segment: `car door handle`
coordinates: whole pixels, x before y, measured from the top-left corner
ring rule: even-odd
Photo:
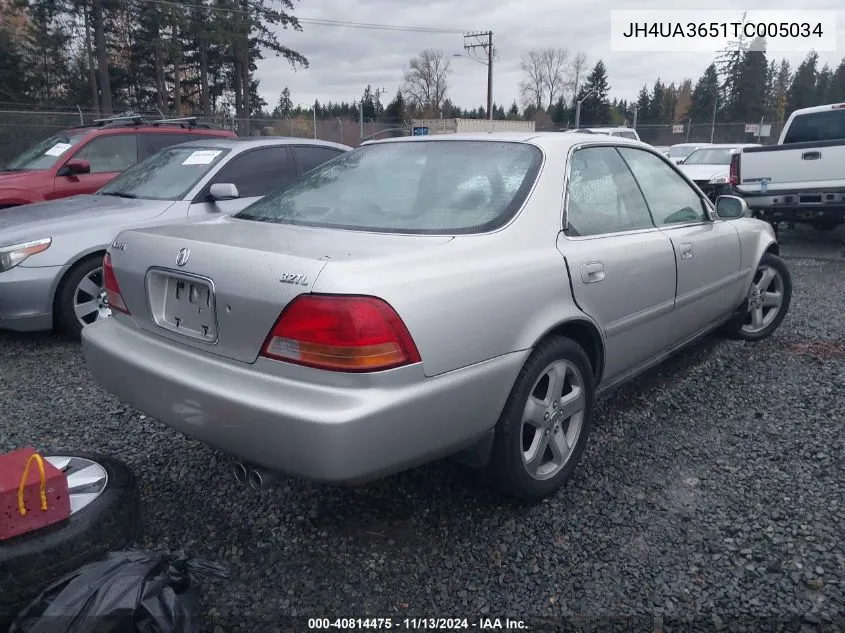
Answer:
[[[802,153],[802,160],[816,160],[821,159],[821,152],[815,151],[806,152]]]
[[[581,265],[581,276],[584,283],[594,283],[605,279],[606,275],[604,265],[600,262],[592,262]]]
[[[679,248],[680,248],[681,259],[692,259],[694,256],[693,245],[690,243],[681,243]]]

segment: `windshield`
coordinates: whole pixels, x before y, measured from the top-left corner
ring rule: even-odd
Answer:
[[[87,130],[76,133],[59,134],[41,141],[18,156],[7,164],[4,170],[10,171],[42,170],[51,168],[86,136]]]
[[[254,203],[235,216],[242,219],[310,226],[380,232],[443,234],[483,232],[501,226],[514,215],[525,199],[538,173],[543,154],[537,147],[522,143],[486,141],[439,141],[395,142],[361,147],[326,163],[298,181]]]
[[[204,147],[186,147],[172,146],[159,151],[121,174],[97,192],[100,195],[109,195],[160,200],[180,200],[228,153],[229,149]]]
[[[698,150],[694,152],[685,160],[684,165],[697,164],[720,165],[729,165],[731,160],[732,148],[716,149],[711,149],[707,148]]]
[[[669,153],[669,157],[684,157],[688,156],[698,148],[694,146],[681,146],[679,147],[674,147],[670,148]]]

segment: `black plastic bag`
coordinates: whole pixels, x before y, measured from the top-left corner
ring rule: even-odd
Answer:
[[[184,553],[170,554],[132,550],[108,553],[101,561],[88,564],[66,575],[51,585],[20,614],[10,628],[9,633],[198,633],[201,629],[198,584],[208,576],[228,577],[225,567],[205,561],[188,559]]]

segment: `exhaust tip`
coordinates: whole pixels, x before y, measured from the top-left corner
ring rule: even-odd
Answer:
[[[248,472],[248,478],[249,484],[253,490],[258,491],[263,487],[265,483],[264,479],[262,475],[258,470],[253,469]]]
[[[233,473],[235,478],[238,483],[243,483],[247,482],[248,478],[248,472],[244,464],[237,462],[233,466]]]

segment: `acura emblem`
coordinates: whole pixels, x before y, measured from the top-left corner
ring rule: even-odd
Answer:
[[[181,267],[186,265],[190,257],[191,252],[189,248],[182,248],[178,253],[176,258],[176,262],[177,266]]]

